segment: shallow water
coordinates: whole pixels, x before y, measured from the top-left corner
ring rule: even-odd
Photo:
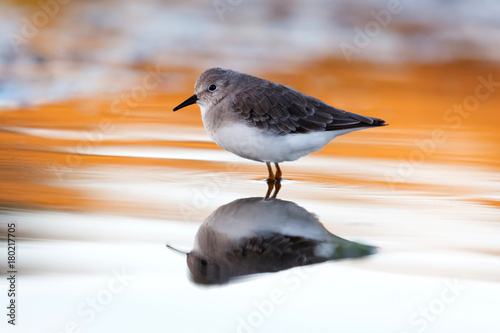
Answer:
[[[91,332],[166,328],[178,331],[202,330],[212,322],[221,331],[253,329],[268,331],[285,328],[320,331],[326,327],[340,327],[355,331],[369,330],[373,322],[388,331],[413,331],[429,326],[429,331],[479,329],[487,332],[496,326],[500,276],[498,139],[493,112],[499,105],[498,97],[490,99],[456,129],[439,117],[452,98],[428,88],[429,82],[419,76],[424,72],[439,78],[444,69],[437,65],[399,84],[398,94],[390,94],[393,83],[373,75],[378,90],[366,88],[367,110],[349,109],[387,119],[391,126],[350,134],[336,139],[321,152],[282,166],[285,180],[278,198],[292,201],[318,216],[327,229],[340,237],[380,247],[379,253],[366,259],[321,264],[310,271],[300,267],[274,274],[268,274],[214,289],[201,289],[189,282],[185,257],[165,249],[166,242],[189,251],[200,223],[218,207],[236,199],[265,195],[265,165],[241,159],[217,148],[205,135],[196,106],[174,114],[169,111],[183,97],[158,92],[125,116],[110,114],[108,100],[73,100],[30,108],[2,111],[1,180],[2,223],[16,223],[19,253],[19,320],[24,331],[62,331],[69,321]],[[115,294],[107,291],[117,271],[131,276]],[[348,84],[336,90],[341,105],[348,105],[352,88]],[[310,70],[289,77],[275,77],[291,85],[301,86],[301,76],[312,75]],[[445,76],[464,75],[462,66],[447,66]],[[431,306],[436,316],[435,323],[417,311]],[[456,95],[467,96],[476,83],[472,79]],[[432,140],[432,131],[442,128],[447,138]],[[439,299],[449,289],[449,304]],[[99,300],[95,309],[87,302],[94,297]],[[111,124],[108,130],[99,127],[103,120]],[[81,111],[80,106],[87,104],[92,112]],[[316,94],[327,100],[324,90]],[[421,149],[415,141],[425,142]]]
[[[167,65],[147,56],[136,63],[117,68],[115,63],[131,61],[126,54],[108,63],[96,49],[80,45],[95,62],[78,65],[72,60],[62,66],[59,58],[33,65],[31,75],[46,78],[26,86],[15,99],[10,91],[17,86],[14,73],[27,65],[3,66],[3,74],[12,71],[0,112],[0,234],[6,238],[8,224],[16,224],[18,276],[18,326],[5,325],[11,332],[110,332],[160,331],[267,332],[287,331],[398,332],[497,332],[500,291],[500,137],[499,96],[500,67],[487,59],[464,59],[391,62],[346,61],[329,52],[310,62],[274,55],[290,66],[275,69],[264,57],[241,65],[242,70],[291,86],[340,108],[386,120],[390,126],[350,133],[334,140],[321,151],[291,163],[283,163],[284,179],[278,198],[295,203],[316,216],[330,232],[345,239],[378,247],[378,254],[363,258],[337,261],[252,276],[218,287],[198,286],[190,281],[185,257],[166,248],[166,243],[189,252],[201,223],[219,207],[238,199],[265,196],[267,171],[264,165],[242,159],[218,148],[204,132],[197,105],[172,113],[172,108],[192,94],[194,81],[205,63],[189,68],[176,64]],[[238,64],[238,56],[229,52],[223,63]],[[6,242],[2,242],[2,266],[6,265]],[[203,53],[190,43],[194,57],[202,57]],[[53,94],[40,92],[46,81]],[[146,55],[156,49],[140,44]],[[69,89],[64,82],[69,77],[76,85]],[[97,79],[88,79],[90,64]],[[56,26],[50,33],[62,36]],[[8,289],[3,278],[1,294]],[[153,87],[141,95],[145,84]],[[141,12],[138,21],[149,12]]]

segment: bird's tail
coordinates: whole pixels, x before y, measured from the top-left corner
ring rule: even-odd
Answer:
[[[328,260],[336,260],[348,258],[356,258],[374,254],[377,252],[377,247],[372,246],[350,241],[337,237],[323,244],[322,244],[320,252],[322,252],[320,255],[328,258]]]
[[[370,118],[373,122],[369,125],[372,126],[385,126],[389,125],[385,122],[385,120],[377,118],[370,117]]]

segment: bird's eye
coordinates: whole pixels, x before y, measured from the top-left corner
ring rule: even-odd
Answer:
[[[212,92],[216,90],[217,88],[217,86],[213,84],[209,86],[208,89],[211,93]]]
[[[204,266],[206,266],[208,264],[207,260],[203,259],[199,262]]]

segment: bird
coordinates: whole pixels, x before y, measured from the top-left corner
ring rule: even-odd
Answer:
[[[201,73],[195,83],[195,93],[173,109],[174,112],[189,105],[197,103],[200,107],[203,124],[208,135],[220,147],[243,158],[266,163],[269,175],[267,179],[268,184],[281,181],[282,173],[279,163],[296,160],[313,152],[317,152],[337,136],[358,130],[388,125],[382,119],[360,115],[333,107],[320,100],[302,93],[294,88],[233,70],[215,67],[208,69]],[[273,172],[271,163],[275,164],[276,172]]]
[[[377,253],[377,247],[350,241],[337,236],[329,232],[315,215],[294,202],[276,198],[265,200],[261,197],[250,197],[235,200],[220,207],[207,217],[197,232],[194,246],[191,252],[184,252],[167,245],[167,247],[186,254],[190,277],[194,283],[204,285],[218,285],[227,283],[235,279],[254,274],[277,272],[295,267],[320,263],[328,261],[362,257]]]

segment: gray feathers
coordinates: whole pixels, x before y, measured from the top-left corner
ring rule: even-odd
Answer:
[[[301,93],[293,88],[244,74],[238,74],[246,77],[241,79],[245,82],[244,89],[240,86],[234,90],[234,98],[232,98],[232,108],[236,114],[250,125],[265,130],[269,130],[278,135],[298,133],[307,133],[315,131],[327,131],[348,129],[377,126],[382,126],[386,123],[381,119],[364,116],[334,108],[319,100]]]

